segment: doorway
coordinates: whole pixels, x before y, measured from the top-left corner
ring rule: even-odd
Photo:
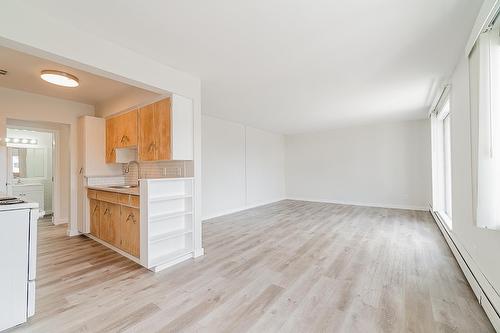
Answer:
[[[69,175],[69,163],[61,163],[61,159],[67,150],[69,154],[69,148],[63,139],[68,135],[67,125],[47,122],[37,122],[7,119],[6,129],[7,163],[7,194],[38,203],[45,219],[54,224],[68,223],[69,199],[64,193],[69,193],[69,187],[66,192],[64,187],[68,187],[68,181],[63,178]]]

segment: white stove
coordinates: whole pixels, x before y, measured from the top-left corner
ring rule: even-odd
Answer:
[[[40,215],[38,204],[11,197],[6,197],[0,194],[0,268],[0,331],[17,325],[26,322],[29,317],[35,314],[35,288],[36,266],[37,236],[37,221]]]

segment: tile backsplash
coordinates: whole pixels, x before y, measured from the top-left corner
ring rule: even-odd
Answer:
[[[140,171],[141,173],[140,178],[165,178],[188,177],[192,177],[194,173],[193,172],[193,161],[161,161],[159,162],[140,162]],[[130,183],[134,182],[137,178],[137,164],[132,164],[128,173],[124,172],[125,182]],[[123,169],[125,172],[125,165],[123,165]]]
[[[140,178],[166,178],[189,177],[193,177],[194,173],[193,165],[193,161],[162,161],[160,162],[141,162],[140,165],[141,173]],[[135,164],[130,165],[130,169],[128,173],[125,173],[126,164],[123,164],[123,175],[119,176],[97,177],[87,177],[87,186],[98,186],[115,185],[132,184],[136,182],[137,178],[137,165]]]

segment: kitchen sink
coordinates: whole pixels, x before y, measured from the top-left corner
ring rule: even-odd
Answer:
[[[136,188],[139,186],[137,185],[112,185],[114,186],[109,186],[109,188],[120,189],[127,189]]]

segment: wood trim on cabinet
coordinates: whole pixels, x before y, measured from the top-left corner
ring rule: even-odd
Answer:
[[[97,195],[96,199],[102,201],[113,203],[119,203],[118,196],[119,194],[115,192],[99,191],[97,191]]]
[[[90,233],[96,237],[100,237],[100,203],[99,201],[94,199],[90,199],[89,201],[90,213]]]
[[[156,137],[157,145],[157,153],[156,160],[172,160],[172,138],[171,134],[172,130],[171,125],[171,101],[170,97],[155,103],[155,120],[158,124],[158,133]]]
[[[138,112],[139,124],[138,156],[139,161],[152,161],[156,160],[156,144],[155,139],[157,132],[158,125],[155,121],[155,108],[154,104],[150,104],[140,108]]]

